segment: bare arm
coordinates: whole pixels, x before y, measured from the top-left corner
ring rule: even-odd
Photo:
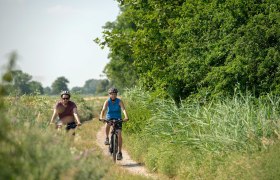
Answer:
[[[58,114],[56,110],[56,107],[53,112],[53,114],[51,120],[50,119],[50,124],[53,124],[55,119],[57,118]]]
[[[81,125],[81,123],[78,115],[77,108],[73,108],[73,113],[74,117],[77,122],[78,125]]]
[[[124,121],[128,121],[129,119],[124,105],[122,101],[120,101],[119,105],[120,105],[125,117],[124,116]]]
[[[105,101],[100,114],[99,119],[104,119],[105,113],[108,107],[108,100]]]

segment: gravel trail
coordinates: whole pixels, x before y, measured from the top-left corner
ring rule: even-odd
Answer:
[[[155,175],[148,172],[144,166],[132,160],[129,155],[125,149],[122,149],[123,158],[121,161],[117,161],[117,165],[118,165],[125,169],[134,174],[138,174],[149,177],[152,179],[157,179]],[[97,142],[98,146],[102,149],[104,155],[110,156],[109,152],[108,151],[108,146],[106,146],[104,145],[105,137],[105,129],[106,125],[103,125],[97,133]]]

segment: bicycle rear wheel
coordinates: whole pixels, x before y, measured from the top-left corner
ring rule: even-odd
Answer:
[[[115,133],[113,136],[112,142],[114,142],[112,144],[113,148],[112,146],[113,150],[113,155],[112,153],[113,157],[113,161],[116,162],[116,158],[118,149],[118,141],[117,136]]]

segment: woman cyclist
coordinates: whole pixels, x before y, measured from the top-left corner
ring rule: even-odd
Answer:
[[[108,120],[113,119],[121,119],[122,117],[121,111],[123,112],[124,116],[123,122],[124,121],[128,121],[128,116],[123,103],[121,99],[117,98],[117,96],[118,90],[115,88],[111,88],[108,90],[109,96],[109,97],[104,103],[102,110],[100,114],[100,119],[104,119],[105,111],[107,111],[106,115],[106,119]],[[116,126],[116,128],[118,131],[118,149],[117,160],[121,160],[122,158],[122,136],[121,131],[122,127],[122,123],[118,123]],[[109,139],[110,123],[107,123],[105,132],[106,134],[105,145],[109,145]]]
[[[57,120],[56,123],[56,127],[59,131],[61,129],[62,125],[67,125],[66,130],[75,129],[78,124],[79,127],[81,124],[78,114],[76,104],[70,100],[71,95],[69,91],[62,91],[60,97],[61,95],[61,100],[57,102],[54,108],[53,114],[51,119],[50,124],[54,124],[54,121],[57,119]],[[76,119],[77,124],[75,122]],[[57,117],[58,117],[59,117],[58,120]]]

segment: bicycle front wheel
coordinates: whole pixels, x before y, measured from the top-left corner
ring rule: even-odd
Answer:
[[[113,161],[116,162],[116,158],[118,149],[118,139],[116,138],[118,138],[116,134],[113,135],[112,143],[113,141],[112,145],[113,149],[113,155],[112,153],[113,157]]]

